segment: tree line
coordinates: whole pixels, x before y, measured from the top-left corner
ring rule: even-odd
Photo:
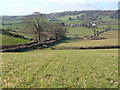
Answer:
[[[55,22],[51,22],[45,17],[46,16],[38,12],[36,12],[31,15],[27,16],[24,18],[22,23],[25,31],[26,31],[26,33],[31,35],[31,37],[32,37],[39,43],[49,40],[53,39],[58,40],[56,39],[61,39],[67,36],[65,34],[67,30],[67,28],[62,26],[60,23]]]
[[[55,20],[59,17],[62,17],[66,15],[78,15],[82,14],[81,18],[84,20],[90,20],[101,19],[97,16],[108,16],[113,19],[113,18],[116,19],[118,18],[118,10],[86,10],[80,11],[74,10],[76,11],[68,11],[56,13],[46,14],[45,16],[53,20]]]

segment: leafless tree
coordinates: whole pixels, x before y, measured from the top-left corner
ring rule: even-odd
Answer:
[[[49,38],[52,38],[57,39],[65,37],[66,28],[60,24],[55,22],[51,22],[46,19],[48,18],[43,17],[45,16],[39,13],[33,13],[33,14],[26,17],[25,18],[23,22],[25,28],[24,29],[25,31],[32,35],[33,35],[34,39],[38,41],[38,43],[40,43],[44,40],[45,42],[45,40],[49,40]]]
[[[39,44],[41,41],[42,36],[41,38],[42,35],[42,32],[45,31],[47,23],[47,21],[45,17],[43,17],[45,16],[39,13],[35,13],[37,12],[33,13],[33,14],[26,17],[25,18],[23,21],[24,28],[26,32],[32,35],[33,35],[34,39],[38,41]]]
[[[59,24],[60,23],[53,22],[52,23],[51,22],[49,26],[49,30],[52,34],[54,39],[60,39],[66,37],[67,28],[66,27]]]

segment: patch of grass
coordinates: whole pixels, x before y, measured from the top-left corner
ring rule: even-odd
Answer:
[[[0,42],[0,44],[4,45],[7,44],[20,44],[30,42],[28,41],[23,39],[11,37],[10,36],[2,35],[0,33],[0,38],[1,36],[0,40],[1,38],[2,42]]]
[[[31,51],[22,53],[2,53],[2,80],[2,87],[5,88],[32,88],[117,88],[118,84],[118,55],[117,50],[54,50],[33,50],[35,51]]]
[[[21,35],[25,37],[26,38],[35,38],[31,35],[26,33],[19,32],[21,31],[16,32],[8,31],[9,32],[15,34]]]
[[[63,42],[53,47],[59,48],[60,47],[85,47],[92,46],[90,47],[97,46],[103,46],[114,45],[118,45],[118,30],[112,30],[105,32],[99,35],[101,37],[103,37],[107,39],[97,40],[79,40],[75,41],[74,39],[73,42],[71,38],[71,42],[67,42],[67,39],[65,43],[63,40]],[[72,34],[70,36],[68,33],[68,37],[71,37],[75,35],[92,35],[93,33],[92,29],[88,30],[88,27],[87,29],[83,28],[84,29],[76,28],[69,28],[69,32],[67,32]],[[102,31],[104,29],[98,29]]]
[[[74,41],[70,40],[72,41],[67,43],[65,42],[64,44],[64,42],[59,44],[53,47],[56,47],[54,48],[65,47],[87,47],[91,46],[89,47],[98,46],[105,46],[114,45],[118,45],[118,39],[105,39],[101,40],[82,40],[76,41],[72,40]]]
[[[93,30],[89,28],[81,27],[77,27],[73,28],[75,27],[72,27],[68,28],[68,33],[70,34],[74,34],[87,35],[92,35],[93,34]]]
[[[100,33],[100,37],[104,37],[108,39],[118,39],[118,32],[120,31],[116,30],[111,30],[106,32],[105,32],[101,34]]]
[[[8,21],[3,21],[3,23],[8,24],[13,24],[20,23],[24,20],[6,20]]]
[[[77,17],[77,16],[81,16],[83,14],[80,14],[76,15],[66,15],[62,17],[59,17],[58,20],[68,20],[69,16],[70,17],[74,19],[78,18]]]
[[[82,22],[83,21],[71,20],[64,20],[60,21],[56,21],[56,22],[69,24],[78,24]]]
[[[98,25],[99,28],[107,27],[111,27],[111,29],[115,29],[118,30],[118,26],[120,26],[120,25]]]
[[[90,35],[90,36],[94,34],[94,30],[98,31],[101,32],[99,31],[104,31],[106,29],[94,28],[90,28],[79,26],[77,27],[69,27],[68,30],[68,34],[67,32],[68,37],[75,36],[75,35],[82,36]],[[69,36],[70,35],[72,36]]]

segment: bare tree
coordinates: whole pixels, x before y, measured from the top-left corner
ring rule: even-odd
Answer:
[[[32,35],[33,35],[34,39],[38,41],[38,43],[45,42],[43,41],[50,40],[50,38],[58,39],[61,38],[65,37],[65,35],[66,29],[64,25],[63,27],[60,23],[52,22],[48,22],[48,20],[44,17],[45,16],[41,14],[37,12],[38,13],[35,13],[26,17],[23,22],[25,28],[24,28],[26,32],[27,32]]]
[[[50,23],[49,28],[49,32],[51,32],[51,34],[52,34],[54,39],[60,39],[66,37],[66,33],[67,29],[66,27],[61,25],[61,24],[55,22],[51,22],[53,23]]]
[[[37,12],[36,14],[36,12],[34,13],[33,14],[26,17],[25,18],[23,21],[24,28],[26,32],[32,35],[33,35],[34,39],[38,41],[39,44],[41,41],[42,36],[42,32],[45,31],[47,23],[47,21],[45,17],[43,17],[45,16]]]

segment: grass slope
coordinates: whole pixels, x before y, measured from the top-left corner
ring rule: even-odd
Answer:
[[[94,30],[98,31],[101,32],[99,31],[104,31],[106,29],[94,28],[88,28],[80,26],[76,27],[70,27],[69,26],[68,31],[67,33],[68,37],[71,37],[76,35],[81,36],[91,35],[90,36],[94,34]],[[70,35],[71,35],[72,36],[70,36]]]
[[[31,51],[22,53],[3,53],[2,56],[3,57],[2,62],[2,82],[3,80],[2,87],[5,88],[15,88],[13,87],[22,88],[31,88],[29,87],[38,88],[87,88],[117,88],[118,82],[118,55],[117,50],[54,50],[56,51],[50,50],[33,50],[35,51]]]
[[[77,27],[73,28],[75,27],[72,27],[68,28],[68,33],[70,34],[74,34],[72,35],[76,34],[80,35],[78,34],[83,35],[92,35],[93,34],[93,30],[89,28],[81,27]]]
[[[70,42],[66,40],[67,41],[64,41],[61,43],[55,46],[52,46],[56,48],[63,47],[88,47],[91,46],[89,47],[100,46],[105,46],[114,45],[118,45],[118,39],[110,39],[96,40],[75,40],[73,38]]]
[[[23,39],[11,37],[10,36],[2,35],[0,33],[0,38],[1,36],[0,40],[1,38],[2,42],[0,42],[0,44],[4,45],[7,44],[16,44],[27,43],[28,41]]]
[[[76,16],[81,16],[83,14],[80,14],[76,15],[66,15],[62,17],[56,18],[59,20],[68,20],[69,17],[73,18],[71,19],[76,19],[78,17]]]
[[[116,30],[112,30],[105,32],[99,35],[102,37],[104,37],[108,39],[118,39],[118,32],[120,31]]]

